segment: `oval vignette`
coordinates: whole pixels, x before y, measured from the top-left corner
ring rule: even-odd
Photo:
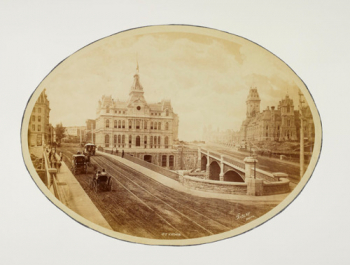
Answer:
[[[35,90],[26,107],[22,123],[22,152],[28,171],[39,188],[61,210],[84,225],[114,238],[138,243],[156,245],[191,245],[212,242],[244,233],[265,222],[286,208],[299,194],[310,178],[319,158],[322,142],[322,131],[320,117],[313,99],[304,83],[289,66],[269,51],[242,37],[212,29],[192,26],[151,26],[121,32],[91,43],[68,57],[53,69]]]

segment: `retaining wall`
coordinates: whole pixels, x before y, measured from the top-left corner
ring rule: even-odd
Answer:
[[[181,176],[180,181],[184,186],[191,189],[196,190],[226,194],[247,195],[247,183],[235,182],[219,181],[211,180],[207,180],[196,177],[186,176]],[[289,179],[282,179],[277,182],[269,183],[263,182],[263,196],[270,195],[274,195],[286,193],[290,191],[289,183]]]
[[[286,193],[290,192],[290,188],[289,184],[290,182],[288,179],[282,178],[279,180],[281,181],[269,183],[264,182],[263,189],[263,194],[266,195],[274,195]]]
[[[161,167],[145,161],[135,157],[126,154],[125,153],[124,158],[129,160],[144,167],[154,171],[172,179],[179,181],[179,174],[176,173]]]

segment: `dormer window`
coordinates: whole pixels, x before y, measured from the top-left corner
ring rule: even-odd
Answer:
[[[166,116],[169,116],[169,112],[167,108],[166,112]]]
[[[141,108],[140,106],[137,106],[137,109],[138,111],[142,109]]]
[[[109,113],[109,107],[107,105],[106,109],[106,113]]]

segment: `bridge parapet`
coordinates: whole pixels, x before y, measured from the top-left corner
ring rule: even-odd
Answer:
[[[230,163],[230,164],[242,169],[243,171],[245,167],[245,163],[235,159],[230,158],[226,156],[224,156],[224,164],[225,162]]]
[[[219,153],[208,150],[201,148],[199,152],[208,157],[210,162],[214,160],[218,161],[221,164],[226,168],[229,167],[241,172],[241,176],[247,174],[247,170],[249,170],[246,165],[246,162],[230,157],[228,157],[224,155],[220,155]],[[279,180],[275,177],[273,173],[269,172],[259,169],[255,168],[255,175],[257,179],[261,179],[268,182],[274,182]],[[248,171],[249,176],[254,176],[254,167],[251,167],[251,171]],[[223,170],[227,172],[227,169]]]

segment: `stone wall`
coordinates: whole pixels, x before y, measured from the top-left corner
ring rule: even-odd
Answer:
[[[280,181],[276,182],[268,183],[264,182],[263,187],[263,195],[273,195],[286,193],[290,192],[290,188],[289,185],[290,181],[287,179],[282,178]]]
[[[144,167],[154,171],[172,179],[179,181],[179,175],[176,173],[161,167],[156,165],[142,160],[136,157],[131,156],[127,154],[123,157],[131,161]]]
[[[241,183],[225,182],[210,180],[205,180],[193,177],[187,176],[183,176],[183,184],[184,186],[194,190],[198,190],[202,191],[218,193],[229,194],[235,194],[246,195],[247,191],[247,184],[245,183]]]

